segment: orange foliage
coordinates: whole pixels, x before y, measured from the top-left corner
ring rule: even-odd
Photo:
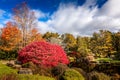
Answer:
[[[8,22],[4,28],[2,28],[1,32],[2,30],[1,36],[1,40],[2,44],[0,45],[0,49],[4,50],[5,51],[9,51],[17,47],[21,39],[21,33],[17,26],[16,27],[13,23],[9,22]]]
[[[42,41],[40,40],[44,41],[43,40],[41,35],[36,28],[33,28],[31,31],[31,37],[29,41],[30,43],[36,41]]]

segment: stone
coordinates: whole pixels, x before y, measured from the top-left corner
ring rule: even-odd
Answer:
[[[18,69],[18,71],[21,67],[21,65],[14,65],[13,67],[14,69]]]
[[[28,74],[32,75],[33,74],[31,69],[25,68],[21,68],[18,72],[18,74]]]

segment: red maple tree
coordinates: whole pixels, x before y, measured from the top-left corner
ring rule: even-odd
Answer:
[[[42,65],[48,67],[57,66],[59,62],[60,63],[67,64],[69,63],[69,59],[68,61],[66,54],[62,48],[58,45],[49,43],[44,41],[45,42],[38,41],[40,42],[34,42],[28,45],[22,49],[18,52],[18,60],[22,62],[23,63],[32,62],[38,65]]]

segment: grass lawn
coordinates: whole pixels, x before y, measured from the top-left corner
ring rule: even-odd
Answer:
[[[35,75],[31,75],[19,74],[19,76],[18,76],[20,80],[54,80],[56,79],[52,78],[44,76]]]
[[[113,60],[109,58],[98,58],[94,60],[97,61],[101,62],[99,61],[104,62],[116,63],[120,63],[120,60]]]
[[[53,78],[44,76],[34,75],[18,74],[17,75],[17,70],[13,69],[9,67],[4,64],[3,65],[0,61],[0,78],[1,78],[1,77],[6,75],[6,76],[10,74],[10,76],[14,76],[17,77],[17,80],[56,80]],[[0,79],[0,80],[1,80],[1,79]]]
[[[17,74],[17,70],[11,68],[5,65],[0,62],[0,75],[4,74],[15,73]]]
[[[108,58],[99,58],[95,59],[95,61],[112,61],[112,59]]]

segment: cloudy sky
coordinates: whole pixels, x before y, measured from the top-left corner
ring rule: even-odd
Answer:
[[[35,14],[38,20],[37,21],[37,27],[41,33],[44,33],[48,31],[52,32],[65,33],[70,33],[76,35],[88,36],[92,34],[94,32],[96,32],[102,29],[107,30],[114,32],[120,31],[120,0],[0,0],[0,27],[4,27],[7,21],[10,21],[12,17],[12,8],[13,8],[18,4],[24,1],[26,1],[30,8],[35,11]]]

